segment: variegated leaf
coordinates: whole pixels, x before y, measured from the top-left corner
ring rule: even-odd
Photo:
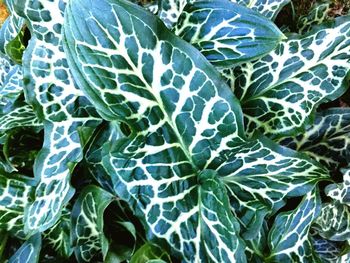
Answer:
[[[239,104],[213,67],[191,46],[170,33],[162,23],[149,13],[134,5],[121,0],[105,0],[98,3],[74,0],[67,6],[64,28],[65,40],[64,45],[74,77],[104,118],[108,120],[118,120],[128,124],[131,131],[131,136],[119,140],[111,147],[107,142],[103,149],[103,164],[112,178],[115,192],[126,200],[146,225],[149,237],[166,239],[175,251],[181,253],[185,261],[198,261],[229,262],[234,261],[245,262],[243,243],[238,235],[239,225],[231,213],[225,187],[213,169],[222,168],[221,164],[227,160],[236,158],[236,167],[245,161],[248,165],[237,174],[231,173],[231,177],[240,176],[255,172],[262,176],[266,170],[260,159],[271,161],[271,170],[278,169],[292,177],[305,171],[311,179],[300,184],[304,186],[328,177],[326,171],[303,156],[292,155],[285,157],[278,152],[285,150],[270,142],[267,146],[260,141],[259,152],[246,150],[255,142],[246,142],[242,129],[242,120]],[[253,170],[249,163],[250,159],[258,159]],[[74,15],[83,10],[88,13],[79,16]]]
[[[102,163],[102,148],[105,143],[112,142],[124,137],[118,126],[118,124],[114,122],[111,122],[107,124],[105,123],[100,126],[92,137],[86,148],[85,159],[87,167],[91,174],[102,187],[104,189],[112,193],[113,193],[113,181],[105,169]]]
[[[225,189],[217,179],[204,177],[207,172],[203,172],[203,182],[201,186],[197,185],[198,175],[194,167],[202,169],[218,161],[217,153],[227,151],[243,142],[243,133],[239,105],[213,68],[194,48],[174,36],[154,17],[138,7],[123,1],[101,1],[97,4],[80,1],[71,1],[67,9],[65,25],[66,49],[71,67],[77,80],[106,119],[121,119],[132,128],[132,137],[119,140],[110,153],[106,152],[103,162],[114,181],[115,191],[131,205],[139,216],[145,215],[150,235],[168,240],[173,245],[173,249],[183,254],[185,261],[210,259],[218,261],[244,260],[241,241],[237,235],[239,227],[232,216],[229,208]],[[79,10],[87,10],[93,15],[87,20],[74,15]],[[112,78],[99,78],[89,73],[99,68],[101,76],[116,76]],[[93,51],[96,56],[87,57],[78,55]],[[213,205],[213,200],[221,201],[220,205]],[[139,38],[141,32],[149,38]],[[103,63],[104,67],[99,67],[96,60]],[[104,13],[102,18],[100,10],[111,10]],[[154,32],[164,32],[158,37]],[[94,42],[95,34],[100,42]],[[208,187],[212,187],[213,192],[208,192]]]
[[[183,10],[187,3],[192,2],[194,1],[192,0],[161,0],[163,1],[159,1],[159,7],[158,14],[159,18],[163,21],[166,26],[171,29],[177,22]]]
[[[27,232],[32,233],[39,231],[44,231],[53,225],[59,219],[63,207],[72,196],[74,191],[70,185],[70,168],[75,163],[81,160],[83,155],[78,130],[82,127],[94,127],[100,123],[100,119],[94,109],[74,83],[67,65],[66,57],[62,47],[62,38],[61,31],[66,0],[47,1],[43,0],[36,1],[24,0],[15,2],[15,12],[25,19],[32,35],[23,57],[23,66],[26,98],[33,106],[38,116],[44,123],[45,135],[44,146],[37,158],[34,169],[34,173],[38,183],[35,194],[35,201],[26,209],[25,218],[25,228]]]
[[[332,184],[327,186],[325,190],[326,195],[327,195],[332,198],[332,199],[350,207],[350,169],[349,167],[341,170],[343,174],[343,183],[339,184]]]
[[[18,44],[22,44],[21,40],[21,36],[23,36],[23,32],[22,29],[24,25],[24,19],[17,14],[14,10],[14,4],[15,0],[5,0],[7,8],[10,14],[9,16],[1,26],[0,29],[0,52],[9,57],[14,59],[14,61],[19,62],[23,51],[23,47],[22,50],[19,54],[14,53],[13,50]],[[21,46],[18,48],[21,50]]]
[[[315,222],[314,228],[318,231],[318,234],[324,238],[335,241],[345,241],[350,239],[350,210],[349,206],[340,203],[336,201],[335,202],[329,203],[323,205],[321,214]]]
[[[156,263],[156,262],[160,263],[167,262],[171,262],[171,259],[167,252],[162,249],[161,247],[156,244],[152,243],[146,243],[135,252],[130,261],[130,263],[152,262]]]
[[[316,2],[308,13],[309,14],[299,17],[299,18],[297,22],[297,29],[299,34],[302,34],[308,32],[312,29],[313,26],[318,25],[326,21],[326,20],[328,16],[328,12],[331,10],[330,5],[331,3],[327,1],[328,2],[322,2],[320,3]]]
[[[16,178],[2,175],[0,175],[0,229],[4,229],[13,235],[19,238],[25,238],[26,236],[23,231],[24,225],[23,219],[25,206],[29,203],[31,199],[31,195],[33,192],[35,183],[33,179],[24,177],[17,176]]]
[[[71,212],[68,208],[64,208],[62,212],[61,216],[57,223],[45,232],[43,233],[43,237],[45,244],[54,250],[60,257],[65,258],[69,258],[73,252],[73,247],[71,243],[71,233],[72,229],[71,218]]]
[[[8,263],[35,263],[39,262],[39,258],[41,249],[41,237],[39,233],[35,235],[34,235],[27,240],[23,244],[9,260]]]
[[[246,240],[246,245],[247,245],[246,249],[246,253],[248,262],[257,263],[263,263],[264,261],[265,255],[268,250],[267,239],[268,230],[268,226],[266,221],[264,221],[260,230],[254,239]]]
[[[258,234],[265,216],[274,214],[280,208],[284,205],[286,198],[296,196],[302,196],[309,192],[319,180],[328,180],[328,172],[324,169],[316,165],[304,156],[293,151],[278,146],[269,140],[261,138],[246,144],[231,156],[226,158],[226,161],[216,169],[222,180],[227,187],[231,198],[231,202],[235,212],[241,220],[241,223],[244,227],[244,238],[249,239],[253,238]]]
[[[274,20],[282,8],[290,2],[292,0],[231,0],[231,1],[250,8],[260,13],[266,17],[272,20]]]
[[[25,105],[16,108],[12,111],[3,115],[0,115],[0,134],[5,132],[11,129],[21,127],[21,128],[26,127],[32,127],[41,128],[43,125],[41,121],[37,118],[31,106],[25,104]]]
[[[332,108],[317,113],[313,124],[308,126],[305,132],[293,137],[282,138],[278,140],[279,144],[283,145],[295,150],[304,152],[318,161],[326,165],[331,169],[334,169],[340,166],[346,165],[350,160],[350,108]]]
[[[293,262],[318,262],[319,260],[313,248],[309,232],[311,225],[320,213],[321,207],[321,201],[317,190],[315,189],[307,194],[299,205],[295,210],[278,214],[272,227],[269,233],[268,241],[271,251],[270,255],[267,259],[268,262],[286,262],[284,263]]]
[[[347,88],[346,77],[350,68],[350,17],[340,17],[326,28],[319,28],[308,35],[300,38],[286,40],[279,44],[275,50],[260,60],[242,65],[235,73],[233,86],[235,94],[239,97],[246,118],[247,128],[250,133],[257,129],[273,137],[293,134],[304,130],[304,126],[308,123],[313,112],[320,103],[339,97]]]
[[[17,65],[13,65],[13,63],[8,59],[0,55],[0,114],[7,113],[8,108],[13,104],[16,99],[23,93],[23,84],[22,80],[23,76],[21,66]]]
[[[102,248],[108,248],[108,241],[103,232],[104,227],[103,215],[106,208],[113,200],[113,195],[91,184],[83,189],[74,205],[72,212],[72,240],[76,257],[79,262],[91,262],[95,261],[101,257],[103,252],[103,257],[106,255],[107,251],[102,251]]]
[[[339,262],[340,257],[342,250],[340,246],[335,242],[320,238],[313,238],[313,243],[314,249],[317,254],[321,260],[322,263],[332,263]]]
[[[284,37],[275,24],[256,12],[226,0],[208,1],[196,1],[192,4],[188,4],[185,8],[178,22],[175,27],[175,34],[179,36],[193,45],[214,65],[217,67],[231,68],[236,65],[259,58],[273,50],[283,37]]]

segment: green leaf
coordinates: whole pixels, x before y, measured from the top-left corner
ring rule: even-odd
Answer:
[[[69,258],[73,252],[73,248],[71,244],[71,240],[70,240],[72,228],[71,220],[70,215],[71,217],[71,212],[68,208],[64,208],[61,217],[55,225],[42,234],[46,245],[50,247],[55,251],[56,251],[59,256],[63,258]]]
[[[31,34],[31,38],[23,56],[24,87],[28,103],[32,105],[38,117],[44,124],[45,138],[43,147],[36,160],[34,168],[34,175],[38,182],[35,193],[35,200],[25,209],[25,231],[31,233],[42,232],[55,224],[60,217],[63,207],[73,195],[74,191],[70,184],[70,169],[83,158],[81,143],[78,130],[82,127],[95,128],[100,122],[100,118],[91,105],[73,81],[70,73],[62,46],[62,38],[61,31],[64,15],[65,1],[58,0],[50,1],[42,0],[36,1],[25,0],[14,2],[14,9],[16,14],[24,18]]]
[[[296,209],[289,212],[285,212],[278,214],[272,227],[269,233],[269,237],[268,238],[271,251],[270,255],[267,260],[271,262],[320,262],[313,249],[313,245],[309,236],[309,232],[311,225],[320,213],[321,203],[317,189],[314,189],[305,196],[302,201]]]
[[[211,63],[217,67],[231,68],[235,65],[261,57],[274,49],[279,42],[284,37],[275,24],[270,21],[256,12],[236,4],[223,0],[216,0],[214,1],[196,1],[192,4],[188,4],[185,8],[175,28],[176,34],[196,47]]]
[[[120,0],[104,0],[97,3],[78,0],[73,0],[67,5],[64,27],[64,47],[73,76],[83,91],[94,104],[106,120],[121,121],[129,126],[131,133],[128,137],[119,139],[112,145],[108,141],[104,146],[102,152],[104,167],[112,179],[115,193],[126,201],[145,225],[149,239],[167,241],[176,254],[183,257],[183,261],[245,262],[244,245],[239,235],[239,225],[236,218],[232,215],[225,186],[216,170],[229,158],[243,156],[240,150],[251,146],[244,136],[241,111],[237,100],[211,64],[194,48],[174,35],[152,14],[130,3]],[[327,178],[326,171],[307,159],[295,159],[290,162],[288,157],[284,160],[276,160],[276,164],[299,162],[302,168],[291,169],[290,176],[306,168],[311,178],[317,175],[317,180]],[[249,167],[241,173],[249,173]],[[243,158],[250,159],[248,154]]]
[[[16,47],[20,46],[20,51],[21,49],[22,43],[21,39],[23,35],[22,29],[24,25],[24,19],[17,14],[14,9],[14,2],[17,0],[6,0],[6,6],[10,14],[9,16],[1,26],[0,29],[0,52],[17,62],[20,62],[21,54],[14,52],[14,49],[18,50]]]
[[[12,60],[18,64],[22,64],[22,58],[25,48],[25,29],[22,29],[15,38],[6,45],[6,53]]]
[[[299,17],[297,23],[297,29],[299,34],[302,34],[308,32],[312,29],[313,26],[318,25],[324,22],[325,22],[328,17],[328,13],[331,9],[330,6],[330,2],[326,1],[327,2],[316,2],[309,11],[308,14]]]
[[[31,237],[25,242],[23,244],[9,260],[8,263],[35,263],[39,262],[39,258],[41,247],[41,238],[40,234],[36,234]]]
[[[22,77],[23,79],[22,67],[18,65],[13,65],[11,61],[4,57],[0,56],[0,114],[6,114],[8,109],[19,97],[23,92],[23,86]]]
[[[159,1],[159,7],[158,14],[159,18],[163,21],[166,26],[171,29],[177,22],[184,8],[188,2],[192,2],[192,0],[161,0],[163,1]]]
[[[94,135],[92,136],[90,141],[86,148],[85,159],[87,165],[87,169],[89,170],[91,174],[102,187],[104,189],[109,191],[113,193],[113,182],[107,171],[105,169],[102,163],[102,148],[105,143],[113,142],[125,136],[123,134],[119,129],[118,124],[111,122],[107,124],[106,123],[102,124],[96,131]]]
[[[341,252],[341,247],[335,242],[330,241],[326,239],[318,238],[313,238],[313,243],[315,252],[316,252],[323,263],[330,263],[339,262],[339,260],[342,250]],[[347,262],[345,261],[340,261],[343,262]]]
[[[0,134],[5,132],[11,129],[15,128],[32,127],[40,128],[44,125],[42,123],[37,117],[31,106],[25,104],[25,105],[16,108],[12,111],[3,115],[0,115]]]
[[[342,204],[346,205],[350,207],[350,167],[345,168],[347,169],[340,169],[343,174],[343,182],[339,184],[333,184],[329,185],[325,188],[325,192],[327,196],[331,197],[333,200],[337,201]]]
[[[350,160],[350,139],[349,135],[350,131],[350,109],[346,108],[332,108],[316,113],[315,119],[312,125],[308,126],[305,132],[293,137],[282,138],[276,141],[280,144],[295,150],[304,152],[309,156],[326,165],[332,170],[340,166],[346,165]]]
[[[17,237],[22,239],[26,237],[23,231],[24,225],[23,221],[24,211],[25,206],[29,203],[31,199],[31,195],[33,192],[34,180],[30,178],[20,176],[12,177],[0,175],[0,229],[4,229],[13,235]]]
[[[277,145],[271,141],[262,137],[244,145],[233,155],[228,158],[217,170],[221,179],[227,187],[235,212],[239,217],[244,228],[243,238],[250,239],[255,237],[259,232],[262,223],[265,216],[274,214],[280,208],[284,205],[287,197],[302,196],[309,192],[318,181],[329,179],[327,171],[323,168],[319,167],[305,156]]]
[[[171,263],[171,259],[167,252],[157,245],[153,243],[146,243],[135,252],[130,261],[130,263],[144,263],[155,262],[155,260],[160,260],[157,262],[167,262]]]
[[[347,75],[350,68],[350,38],[346,37],[350,30],[350,17],[340,17],[333,22],[315,30],[308,35],[301,38],[291,39],[281,42],[273,52],[257,61],[244,64],[236,71],[232,85],[235,93],[240,100],[246,118],[247,128],[250,133],[257,129],[273,137],[292,135],[303,131],[306,124],[310,123],[312,114],[320,103],[337,98],[347,89]]]
[[[103,213],[107,206],[113,201],[113,197],[111,194],[96,186],[90,185],[83,189],[73,207],[72,212],[72,240],[76,257],[79,262],[90,262],[97,257],[103,252],[104,257],[107,251],[101,251],[106,247],[108,247],[107,240],[103,232]]]
[[[246,249],[246,253],[248,262],[261,263],[265,262],[264,261],[265,254],[268,250],[267,239],[268,230],[268,226],[266,221],[264,221],[261,227],[259,232],[254,239],[246,240],[246,245],[247,245]]]
[[[345,241],[350,239],[350,210],[349,206],[340,203],[336,201],[335,202],[329,203],[323,205],[321,215],[317,219],[315,223],[314,227],[318,232],[318,234],[324,238],[335,241]]]
[[[274,20],[282,8],[290,2],[290,0],[231,0],[231,1],[250,8],[260,13],[266,17],[272,20]]]

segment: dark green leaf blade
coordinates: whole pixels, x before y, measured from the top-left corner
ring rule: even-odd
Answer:
[[[11,263],[35,263],[39,262],[39,257],[41,249],[41,243],[42,243],[40,234],[36,234],[31,237],[25,242],[23,244],[9,260],[8,262]]]

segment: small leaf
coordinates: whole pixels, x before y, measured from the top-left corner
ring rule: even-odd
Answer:
[[[170,256],[160,247],[153,243],[146,243],[135,252],[130,261],[130,263],[148,263],[157,261],[158,262],[166,262],[170,263],[172,262]]]
[[[330,241],[326,239],[324,239],[317,237],[319,238],[313,238],[313,243],[315,252],[317,253],[323,263],[330,263],[339,262],[340,256],[342,251],[342,249],[337,242]],[[340,261],[341,262],[347,262],[345,261]]]
[[[350,207],[350,167],[348,167],[344,169],[340,169],[343,174],[343,182],[338,184],[333,184],[329,185],[325,188],[325,192],[327,196],[331,197],[334,200],[342,204],[346,205]]]
[[[177,22],[184,8],[188,2],[192,2],[192,0],[161,0],[163,1],[159,1],[159,11],[158,15],[159,17],[170,30]]]
[[[268,238],[271,251],[270,255],[267,260],[275,262],[319,262],[318,258],[315,253],[309,236],[309,232],[311,225],[320,213],[321,203],[317,189],[314,189],[305,196],[300,204],[295,210],[278,214],[272,227],[269,233],[269,237]]]
[[[314,228],[318,231],[318,234],[324,238],[334,241],[345,241],[350,239],[350,210],[349,206],[341,204],[336,201],[332,203],[328,203],[323,205],[321,214],[315,222]]]
[[[41,238],[40,234],[36,234],[23,243],[23,244],[9,260],[8,263],[35,263],[39,262],[39,258],[41,247]]]
[[[93,185],[89,185],[83,189],[73,207],[72,212],[72,240],[76,257],[79,262],[90,262],[94,259],[99,258],[102,252],[102,248],[106,245],[107,240],[103,232],[103,214],[105,209],[113,201],[113,196],[109,193],[100,188]]]
[[[217,0],[213,1],[196,1],[192,4],[188,4],[185,8],[175,28],[175,33],[179,36],[193,45],[215,66],[229,68],[241,63],[259,58],[273,50],[283,37],[277,26],[267,19],[256,12],[236,4],[223,0]]]
[[[69,258],[73,252],[73,248],[71,245],[70,235],[72,230],[71,220],[70,215],[71,217],[71,211],[65,208],[62,213],[61,217],[55,225],[42,234],[46,245],[50,247],[55,251],[56,251],[59,256],[63,258]]]
[[[312,29],[312,27],[316,25],[320,25],[321,23],[325,22],[328,17],[328,13],[331,9],[330,6],[330,2],[326,1],[327,2],[320,2],[322,3],[317,2],[312,6],[308,13],[308,14],[301,16],[298,18],[297,25],[298,33],[301,34],[308,32]]]

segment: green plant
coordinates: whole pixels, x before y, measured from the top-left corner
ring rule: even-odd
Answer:
[[[188,262],[344,262],[349,258],[350,215],[349,208],[349,169],[340,170],[348,165],[350,112],[347,108],[320,110],[320,105],[339,98],[347,89],[350,64],[350,17],[329,18],[317,5],[308,17],[300,18],[295,26],[299,34],[283,34],[273,21],[288,0],[250,1],[181,1],[165,0],[154,3],[133,3],[122,0],[85,1],[81,0],[26,1],[6,0],[11,15],[0,29],[1,72],[0,99],[0,143],[3,147],[0,158],[0,258],[14,262],[49,262],[68,259],[80,262],[176,262],[180,260]]]

